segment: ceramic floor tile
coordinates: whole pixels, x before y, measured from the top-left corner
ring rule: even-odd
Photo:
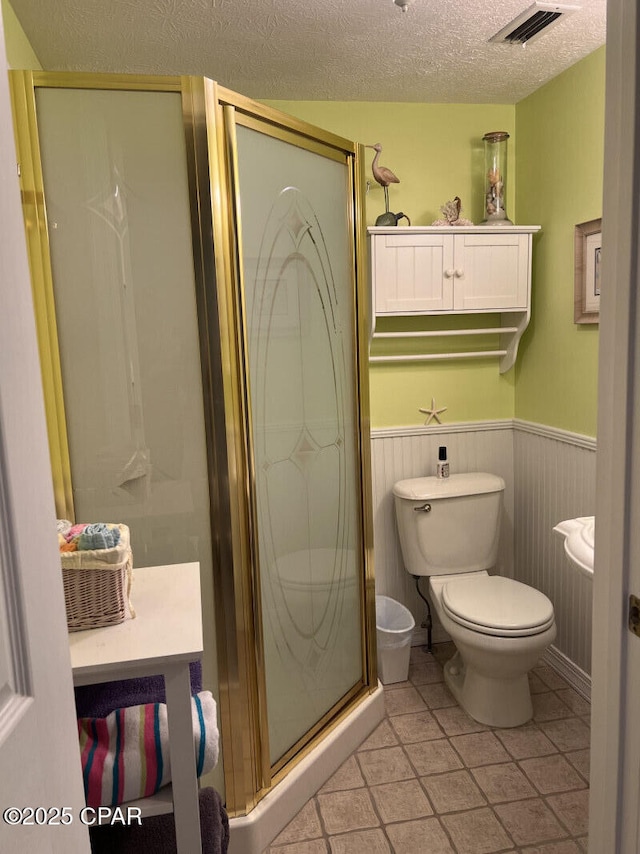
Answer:
[[[391,824],[386,828],[387,834],[392,843],[395,854],[447,854],[456,854],[446,834],[437,818],[429,818],[421,820],[405,822],[398,824]]]
[[[449,689],[443,681],[439,683],[433,683],[419,686],[418,690],[427,706],[431,709],[443,708],[457,705],[456,701]]]
[[[390,724],[389,720],[385,719],[358,748],[358,751],[374,749],[397,745],[398,740]]]
[[[435,661],[435,657],[433,653],[428,651],[426,645],[422,645],[420,646],[412,646],[410,653],[410,665],[415,664],[431,663]]]
[[[537,722],[564,718],[575,716],[571,710],[560,698],[556,693],[551,691],[546,693],[541,693],[532,695],[533,712],[533,720]]]
[[[451,737],[450,743],[461,756],[465,764],[470,767],[510,761],[510,757],[501,743],[492,732],[481,732]]]
[[[438,644],[434,646],[432,652],[428,651],[426,644],[421,645],[423,646],[412,646],[409,661],[412,664],[430,664],[436,660],[435,650],[441,647],[448,647],[448,644]]]
[[[549,667],[541,663],[528,675],[536,720],[517,728],[491,728],[475,722],[459,707],[442,678],[442,664],[456,651],[452,644],[438,644],[430,654],[425,647],[411,648],[410,680],[383,687],[387,715],[279,835],[263,854],[499,854],[587,854],[590,704]]]
[[[391,720],[391,726],[402,743],[409,743],[441,738],[445,735],[438,723],[430,711],[421,712],[394,716]]]
[[[568,684],[554,669],[547,665],[541,665],[533,669],[533,674],[537,676],[552,690],[561,690],[570,687]]]
[[[557,752],[557,748],[536,725],[525,725],[524,726],[510,729],[495,729],[495,733],[512,757],[517,760],[531,757],[551,754]]]
[[[433,776],[422,777],[421,781],[435,809],[437,814],[463,810],[469,810],[486,805],[486,801],[467,770],[461,770]]]
[[[583,721],[578,718],[570,718],[566,719],[539,723],[540,728],[561,751],[566,751],[580,749],[588,747],[590,743],[590,728]]]
[[[321,788],[320,792],[327,792],[360,788],[365,785],[365,781],[361,773],[360,768],[354,756],[350,756]]]
[[[484,808],[468,812],[453,814],[442,817],[442,823],[450,835],[458,854],[492,854],[496,852],[513,849],[511,840],[490,809]]]
[[[519,800],[536,796],[537,792],[514,763],[490,765],[477,768],[472,771],[473,776],[490,803],[498,803]]]
[[[554,795],[547,798],[547,802],[572,835],[577,836],[584,834],[588,831],[588,821],[589,789],[575,791]]]
[[[426,705],[416,688],[412,687],[388,691],[385,689],[384,696],[386,713],[390,716],[418,711],[422,711],[426,709]]]
[[[330,849],[333,854],[391,854],[391,849],[383,831],[379,829],[350,833],[343,836],[334,836],[329,838]]]
[[[551,690],[548,685],[541,680],[532,670],[528,675],[530,690],[532,695],[537,693],[546,692]]]
[[[327,854],[328,850],[327,843],[324,839],[315,839],[317,840],[304,841],[277,847],[271,846],[268,850],[268,854]]]
[[[371,787],[370,791],[381,819],[385,823],[404,821],[433,815],[433,810],[418,780],[408,780],[410,781],[395,782]]]
[[[395,690],[403,688],[412,688],[412,683],[408,679],[403,681],[388,683],[384,684],[384,691],[390,691]]]
[[[315,802],[312,798],[305,805],[285,828],[281,832],[272,843],[272,845],[283,845],[287,843],[294,843],[322,836],[322,830]]]
[[[442,683],[444,679],[442,667],[434,661],[429,663],[414,664],[410,665],[409,672],[409,680],[415,686],[420,686],[435,683]]]
[[[532,799],[495,806],[495,811],[503,825],[518,845],[530,845],[553,840],[559,840],[568,835],[553,813],[541,799]]]
[[[405,750],[412,764],[419,775],[441,773],[462,768],[462,762],[447,740],[443,739],[406,745]]]
[[[355,830],[359,830],[378,826],[380,823],[374,811],[369,792],[365,789],[323,794],[316,795],[325,829],[328,834],[337,834]]]
[[[521,849],[521,854],[581,854],[581,850],[575,841],[568,840],[558,842],[554,842]]]
[[[455,706],[450,708],[434,709],[433,713],[448,737],[474,732],[487,731],[488,727],[476,721],[467,714],[460,706]]]
[[[566,753],[565,757],[578,771],[585,779],[588,782],[590,778],[590,752],[589,747],[581,750]]]
[[[358,754],[358,761],[368,786],[384,783],[410,779],[416,776],[414,771],[401,747],[391,747],[377,750],[365,751]]]
[[[589,715],[591,710],[590,702],[584,698],[576,691],[572,688],[556,691],[557,694],[570,709],[577,715]]]
[[[556,754],[549,756],[522,760],[520,766],[525,773],[541,794],[548,794],[583,788],[585,784],[584,780],[562,755]]]

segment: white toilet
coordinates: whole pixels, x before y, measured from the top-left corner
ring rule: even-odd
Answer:
[[[428,477],[399,481],[394,487],[396,516],[405,568],[414,576],[429,576],[430,598],[442,625],[456,645],[457,653],[444,667],[445,680],[459,704],[475,719],[490,726],[511,727],[523,724],[532,717],[532,705],[527,674],[556,637],[553,605],[544,594],[515,580],[487,574],[496,561],[504,481],[500,477],[485,473],[452,474],[449,478]]]

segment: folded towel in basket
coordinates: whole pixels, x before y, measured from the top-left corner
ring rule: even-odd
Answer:
[[[121,535],[120,528],[116,525],[111,525],[104,523],[95,523],[93,524],[87,524],[79,535],[78,540],[78,550],[105,549],[112,548],[118,545]]]
[[[89,806],[114,805],[137,798],[151,795],[171,780],[167,715],[166,705],[161,702],[117,709],[105,718],[78,718],[78,728],[86,799]],[[197,776],[201,775],[214,768],[218,758],[218,733],[215,701],[210,691],[204,691],[191,698]]]

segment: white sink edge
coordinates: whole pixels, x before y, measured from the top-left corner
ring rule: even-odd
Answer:
[[[564,538],[564,546],[565,552],[572,563],[587,577],[593,578],[594,566],[593,530],[595,518],[591,516],[565,520],[554,527],[554,531]]]

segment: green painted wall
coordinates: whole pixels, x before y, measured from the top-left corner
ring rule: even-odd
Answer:
[[[269,101],[274,107],[333,132],[365,144],[380,142],[383,148],[380,163],[393,170],[401,182],[390,187],[390,210],[408,213],[413,225],[428,225],[440,216],[440,205],[457,195],[463,200],[463,215],[477,223],[483,217],[483,134],[491,130],[509,131],[509,175],[515,179],[515,105],[426,104],[404,103]],[[433,396],[439,406],[448,406],[442,421],[451,422],[513,417],[515,404],[514,371],[500,376],[496,359],[372,365],[370,374],[371,392],[371,421],[373,427],[420,425],[426,417],[417,410],[429,405]],[[383,190],[373,181],[369,165],[366,173],[372,184],[367,199],[367,222],[371,225],[384,209]],[[507,193],[508,213],[513,220],[516,216],[514,180],[508,180]],[[410,320],[399,327],[412,328]]]
[[[444,422],[518,417],[595,436],[598,328],[573,325],[573,231],[575,224],[601,215],[604,111],[604,47],[586,58],[517,105],[420,104],[410,103],[270,101],[273,106],[341,135],[365,143],[382,143],[381,163],[395,171],[401,183],[390,187],[390,210],[406,212],[415,226],[429,224],[439,216],[439,206],[456,195],[462,197],[465,215],[477,223],[482,218],[483,134],[492,129],[510,132],[509,155],[508,214],[517,223],[541,224],[544,230],[534,240],[533,318],[522,342],[516,368],[500,376],[496,359],[378,365],[371,367],[371,420],[374,427],[421,424],[425,417],[418,412],[434,398],[439,406],[447,406]],[[1,0],[8,60],[12,68],[41,67],[8,0]],[[384,208],[383,191],[374,181],[367,167],[371,188],[367,198],[367,224],[372,224]],[[399,327],[412,329],[410,320]]]
[[[522,341],[516,369],[500,376],[496,360],[373,365],[371,369],[371,417],[373,427],[421,424],[423,417],[417,410],[435,397],[438,404],[448,406],[444,419],[449,422],[516,417],[589,435],[596,435],[598,326],[573,324],[574,274],[574,225],[601,216],[604,127],[604,52],[601,48],[516,105],[433,105],[377,103],[270,101],[285,112],[357,141],[383,144],[381,163],[396,171],[401,183],[390,188],[390,209],[408,213],[414,225],[429,224],[438,216],[440,204],[457,194],[463,199],[466,215],[477,223],[482,217],[482,134],[488,130],[503,129],[510,132],[508,214],[517,223],[542,225],[542,232],[534,238],[532,321]],[[372,224],[383,209],[382,189],[373,182],[367,201],[367,223]],[[398,326],[412,329],[410,320]]]
[[[598,325],[574,325],[574,228],[576,224],[600,217],[602,212],[604,133],[605,50],[601,48],[516,105],[516,124],[518,151],[516,174],[518,213],[521,220],[542,225],[542,232],[534,240],[532,321],[523,338],[516,370],[515,401],[516,417],[592,436],[596,435],[597,393]]]
[[[429,225],[440,216],[440,205],[457,195],[463,200],[463,213],[476,223],[483,218],[483,133],[492,130],[507,130],[511,135],[509,156],[514,157],[515,107],[511,105],[428,104],[368,102],[268,101],[274,107],[330,131],[364,144],[381,143],[383,149],[379,163],[394,171],[401,183],[389,187],[390,209],[395,212],[404,211],[410,218],[413,225]],[[373,225],[377,216],[384,211],[383,189],[374,181],[369,167],[366,175],[372,184],[367,199],[367,224]],[[515,194],[513,181],[507,186],[509,211],[513,209]],[[376,152],[367,151],[371,161]]]
[[[5,43],[8,66],[13,69],[23,69],[34,70],[42,67],[29,42],[20,23],[11,6],[7,0],[0,0],[1,4]]]

